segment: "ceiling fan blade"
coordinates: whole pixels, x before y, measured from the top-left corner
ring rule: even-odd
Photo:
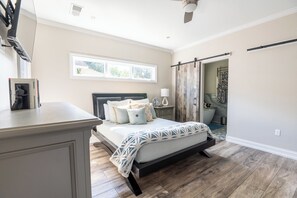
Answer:
[[[184,23],[187,23],[191,21],[193,17],[193,12],[187,13],[189,12],[185,12],[184,19]]]

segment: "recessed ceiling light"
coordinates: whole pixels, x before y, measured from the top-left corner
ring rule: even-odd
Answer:
[[[74,16],[80,16],[81,12],[83,8],[84,7],[75,4],[71,4],[71,6],[70,13]]]

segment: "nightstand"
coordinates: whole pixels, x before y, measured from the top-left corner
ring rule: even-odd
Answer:
[[[154,107],[154,108],[156,112],[157,117],[165,119],[174,120],[173,114],[174,116],[174,106],[162,106],[160,107]]]

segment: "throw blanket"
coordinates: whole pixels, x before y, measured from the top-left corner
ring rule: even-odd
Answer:
[[[171,140],[196,134],[203,132],[208,132],[209,135],[211,135],[211,132],[208,126],[202,123],[194,122],[188,122],[182,123],[176,125],[172,125],[167,127],[150,130],[141,131],[134,133],[129,134],[122,142],[121,144],[113,154],[110,158],[111,162],[118,167],[118,172],[124,176],[124,177],[128,177],[132,167],[133,163],[138,151],[142,146],[151,142],[160,142],[164,141]]]

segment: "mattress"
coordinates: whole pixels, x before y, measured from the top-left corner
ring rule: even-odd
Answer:
[[[183,149],[199,143],[207,140],[207,132],[202,132],[191,136],[183,137],[179,139],[170,140],[161,142],[156,142],[148,144],[142,146],[140,150],[139,150],[135,159],[138,163],[142,163],[154,160],[167,155]],[[97,126],[97,131],[101,134],[107,138],[114,144],[118,147],[128,134],[142,130],[158,128],[165,127],[177,124],[177,122],[172,121],[158,118],[144,125],[119,124],[118,124],[103,120],[103,124]]]

